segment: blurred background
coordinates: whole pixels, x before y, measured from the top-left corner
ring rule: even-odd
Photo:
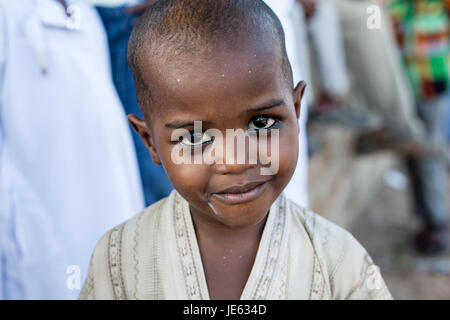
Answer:
[[[395,299],[450,299],[449,201],[450,189],[450,0],[266,0],[283,24],[295,81],[306,80],[309,86],[302,106],[300,163],[302,171],[296,174],[287,192],[301,204],[349,230],[363,245],[378,265]],[[129,218],[145,207],[168,195],[172,187],[162,168],[153,164],[143,144],[127,123],[126,114],[140,114],[126,55],[128,40],[135,21],[155,0],[0,0],[0,299],[72,299],[77,297],[87,271],[90,255],[96,243],[105,231]]]

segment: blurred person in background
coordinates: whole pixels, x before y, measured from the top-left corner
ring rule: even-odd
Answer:
[[[445,124],[446,128],[447,141],[449,148],[450,146],[450,105],[446,110],[446,120]],[[450,162],[449,163],[450,165]]]
[[[426,142],[432,151],[422,156],[410,157],[408,161],[408,167],[411,174],[415,205],[415,211],[424,219],[424,227],[417,235],[414,242],[416,248],[422,253],[434,253],[444,251],[448,246],[448,208],[446,202],[448,196],[446,162],[445,158],[446,138],[445,115],[450,105],[450,0],[393,0],[387,5],[391,14],[397,31],[397,38],[403,55],[406,72],[415,96],[417,112],[425,125],[426,133]]]
[[[105,231],[129,218],[143,208],[143,195],[131,137],[123,110],[111,79],[107,42],[100,19],[94,9],[81,2],[69,0],[32,0],[20,1],[0,0],[0,299],[71,299],[77,297],[88,268],[90,254]]]
[[[404,152],[418,152],[424,139],[424,130],[422,121],[415,114],[414,98],[402,65],[402,59],[395,40],[395,34],[390,22],[389,15],[381,3],[384,1],[366,0],[324,0],[334,3],[339,12],[350,79],[350,91],[349,98],[346,102],[349,106],[364,109],[378,120],[375,127],[369,122],[364,129],[368,129],[368,134],[362,134],[358,151],[363,152],[372,151],[388,147]],[[368,22],[371,18],[371,14],[375,15],[377,24],[369,26]]]
[[[314,95],[312,103],[317,111],[326,113],[341,107],[345,98],[348,94],[349,86],[349,82],[346,61],[346,55],[343,42],[343,38],[340,21],[339,13],[333,3],[327,0],[297,0],[303,8],[306,20],[310,46],[310,53],[316,58],[309,62],[311,66],[311,75],[313,86],[308,86]]]
[[[134,82],[127,62],[127,53],[128,41],[134,24],[136,20],[155,0],[86,0],[96,7],[101,17],[107,34],[110,52],[112,74],[115,86],[121,100],[124,110],[126,114],[135,114],[142,117],[135,94]],[[132,134],[140,171],[146,206],[148,206],[162,198],[168,196],[170,192],[173,188],[169,180],[162,167],[153,163],[149,154],[143,143],[135,131],[130,128]]]

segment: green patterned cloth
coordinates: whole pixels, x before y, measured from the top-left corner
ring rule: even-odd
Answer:
[[[397,38],[404,57],[407,72],[414,91],[415,95],[418,100],[425,100],[430,99],[448,90],[450,79],[450,43],[449,39],[450,29],[450,21],[449,17],[450,7],[450,0],[393,0],[388,5],[388,9],[392,16],[397,33]]]

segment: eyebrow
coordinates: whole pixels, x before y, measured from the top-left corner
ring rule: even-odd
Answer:
[[[285,106],[286,104],[284,100],[282,99],[273,99],[275,100],[271,100],[261,107],[251,108],[242,112],[241,115],[251,112],[258,112],[274,108],[281,106]]]
[[[178,120],[165,124],[165,127],[169,129],[176,129],[189,127],[194,126],[194,121],[177,121]],[[207,124],[210,122],[208,121],[202,121],[202,124]]]
[[[258,112],[286,105],[284,100],[282,99],[274,99],[276,100],[271,100],[267,103],[261,107],[251,108],[243,111],[240,115],[241,116],[244,114]],[[176,129],[190,127],[194,126],[194,122],[192,121],[176,121],[178,120],[165,124],[165,127],[169,129]],[[209,122],[207,121],[202,121],[202,122],[207,124]]]

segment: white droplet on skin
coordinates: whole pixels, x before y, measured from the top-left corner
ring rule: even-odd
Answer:
[[[208,201],[207,204],[208,202],[209,207],[213,210],[214,214],[218,216],[219,214],[212,203]]]
[[[241,256],[240,254],[239,259],[242,259],[242,255]]]
[[[181,79],[177,79],[177,82],[181,82]]]

